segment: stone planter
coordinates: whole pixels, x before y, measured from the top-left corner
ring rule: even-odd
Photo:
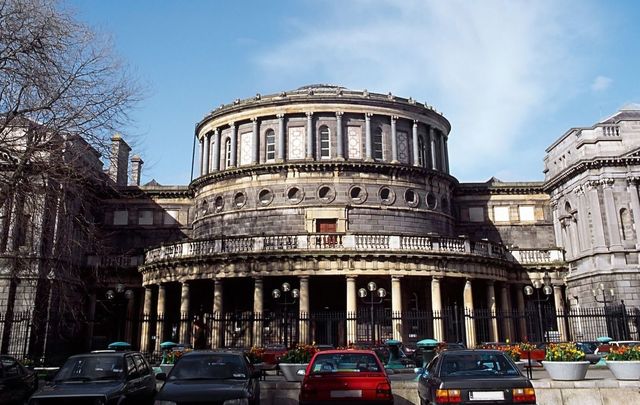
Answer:
[[[640,361],[612,361],[606,360],[606,364],[609,369],[618,380],[636,380],[640,379]]]
[[[304,376],[305,375],[297,375],[298,370],[306,370],[308,363],[280,363],[279,366],[280,370],[287,381],[293,382],[298,381],[302,381]]]
[[[542,361],[543,366],[548,373],[551,379],[555,380],[568,381],[582,380],[585,378],[588,367],[590,363],[587,361]]]

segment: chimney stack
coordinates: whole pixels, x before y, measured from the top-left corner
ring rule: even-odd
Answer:
[[[112,143],[111,147],[110,164],[108,171],[109,177],[120,187],[126,187],[128,182],[128,167],[129,153],[131,149],[127,143],[122,138],[120,134],[116,133],[111,139]]]
[[[138,155],[134,155],[131,159],[131,177],[130,186],[140,186],[140,182],[141,176],[142,166],[144,163],[142,159]]]

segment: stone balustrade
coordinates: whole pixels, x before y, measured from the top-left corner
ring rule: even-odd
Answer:
[[[164,245],[147,251],[145,255],[145,265],[165,260],[186,259],[195,257],[222,254],[236,254],[260,252],[305,251],[312,252],[321,251],[339,251],[374,252],[378,251],[403,252],[424,252],[464,254],[516,261],[522,264],[533,264],[563,262],[563,257],[561,249],[548,249],[544,250],[528,249],[515,250],[508,253],[503,245],[488,241],[473,241],[463,237],[418,236],[362,234],[328,233],[324,234],[282,235],[267,236],[215,238]]]

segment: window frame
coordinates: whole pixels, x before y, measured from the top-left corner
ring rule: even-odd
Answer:
[[[328,126],[324,125],[319,128],[318,134],[319,132],[319,141],[320,155],[319,153],[321,159],[331,159],[331,132]]]
[[[274,129],[268,129],[265,134],[265,161],[267,162],[276,161],[276,135]]]

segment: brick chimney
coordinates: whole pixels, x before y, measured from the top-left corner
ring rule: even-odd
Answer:
[[[134,186],[140,186],[140,182],[142,167],[144,163],[142,159],[138,155],[134,155],[131,159],[131,177],[129,185]]]
[[[120,134],[116,133],[111,139],[112,143],[110,157],[110,165],[108,171],[109,177],[119,186],[123,187],[127,186],[128,180],[128,162],[131,149],[127,143],[122,138]]]

